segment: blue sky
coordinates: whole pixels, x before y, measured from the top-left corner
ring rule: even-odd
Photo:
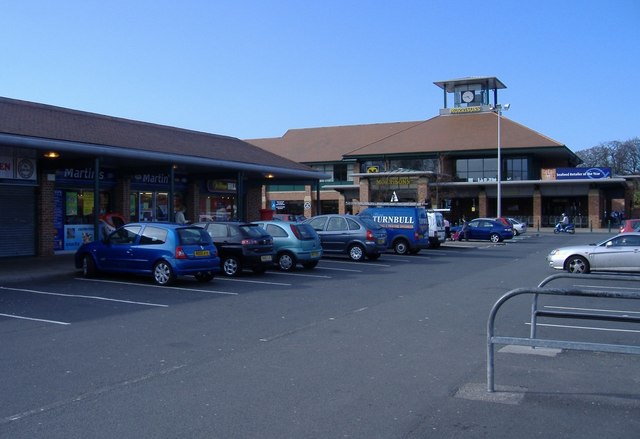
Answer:
[[[263,0],[131,0],[93,1],[7,0],[0,9],[0,45],[3,61],[0,70],[0,96],[243,138],[280,137],[287,129],[422,120],[436,116],[443,105],[443,91],[432,82],[471,76],[496,76],[508,87],[500,92],[499,101],[512,104],[505,116],[564,144],[576,151],[604,142],[640,136],[640,3],[636,0],[437,1]]]

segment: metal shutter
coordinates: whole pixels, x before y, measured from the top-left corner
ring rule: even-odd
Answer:
[[[13,256],[36,256],[36,204],[35,187],[11,186],[0,185],[0,257]]]

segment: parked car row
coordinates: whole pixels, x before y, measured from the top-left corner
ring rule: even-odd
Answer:
[[[201,222],[188,225],[154,222],[131,223],[120,227],[103,239],[84,244],[75,253],[75,266],[82,269],[85,276],[91,277],[100,272],[110,273],[114,272],[152,275],[155,282],[160,285],[168,285],[178,277],[192,275],[199,281],[210,281],[219,271],[228,276],[237,276],[243,269],[250,269],[259,274],[276,264],[282,271],[291,271],[299,264],[306,269],[314,269],[324,253],[340,253],[348,255],[353,261],[362,261],[365,257],[376,260],[387,248],[387,231],[370,218],[341,215],[322,215],[302,222],[287,222],[279,220],[249,222]]]
[[[236,276],[247,268],[260,274],[275,264],[281,271],[291,271],[299,265],[306,269],[313,269],[324,254],[344,254],[354,261],[375,260],[390,247],[398,254],[417,253],[422,249],[439,246],[444,237],[444,224],[441,213],[418,208],[400,207],[373,207],[364,210],[361,215],[319,215],[301,222],[278,219],[253,222],[209,221],[185,225],[156,222],[131,223],[118,228],[103,239],[82,245],[75,254],[75,266],[83,270],[84,276],[93,276],[100,272],[119,272],[151,275],[158,285],[167,285],[180,276],[192,275],[200,282],[209,281],[220,272],[228,276]],[[472,239],[489,239],[495,242],[513,237],[510,227],[502,227],[500,222],[488,219],[477,219],[470,222],[468,237]]]

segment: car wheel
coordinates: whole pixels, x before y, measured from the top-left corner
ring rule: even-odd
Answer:
[[[357,244],[354,244],[350,246],[348,250],[348,254],[351,260],[356,261],[361,261],[365,258],[365,253],[364,249],[361,245]]]
[[[396,240],[393,246],[394,252],[399,255],[406,255],[409,250],[409,246],[407,241],[403,239],[400,239]]]
[[[291,271],[295,268],[297,262],[294,256],[290,253],[285,252],[279,255],[277,259],[277,264],[279,269],[286,272]]]
[[[86,255],[83,257],[82,266],[83,276],[88,278],[92,277],[96,275],[97,271],[94,260],[93,259],[90,255]]]
[[[153,272],[153,276],[155,281],[158,285],[165,286],[170,284],[174,280],[175,276],[173,270],[171,266],[168,262],[164,261],[159,261],[154,267]]]
[[[492,243],[497,243],[501,241],[501,239],[500,235],[496,233],[492,233],[489,238]]]
[[[234,257],[228,257],[223,260],[222,267],[224,274],[228,276],[236,276],[240,273],[241,269],[241,265],[238,259]]]
[[[589,262],[582,256],[570,256],[567,260],[565,265],[566,269],[569,273],[580,274],[586,274],[590,272]]]
[[[311,269],[315,268],[318,264],[318,263],[317,259],[316,261],[307,262],[302,264],[305,269]]]
[[[575,228],[572,228],[567,231],[571,234],[574,234],[575,232]]]
[[[513,230],[514,236],[519,236],[519,234],[520,234],[518,230],[514,228]]]
[[[214,278],[214,274],[210,272],[199,272],[194,275],[194,276],[197,281],[205,283],[210,281]]]

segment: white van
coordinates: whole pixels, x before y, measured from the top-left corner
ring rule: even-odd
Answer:
[[[444,220],[443,214],[439,210],[428,209],[427,214],[429,226],[429,238],[430,248],[437,248],[446,240]]]

